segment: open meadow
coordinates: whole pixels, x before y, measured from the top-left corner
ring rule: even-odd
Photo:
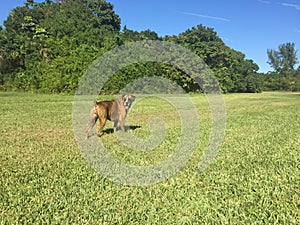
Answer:
[[[198,113],[200,133],[196,149],[184,168],[164,182],[147,186],[129,186],[116,183],[96,172],[82,155],[75,140],[72,122],[72,107],[74,96],[58,95],[44,95],[24,93],[0,93],[0,224],[299,224],[300,218],[300,93],[268,92],[259,94],[232,94],[224,95],[227,117],[225,136],[219,153],[207,169],[203,171],[199,170],[199,163],[207,145],[210,132],[211,116],[209,107],[204,95],[190,95]],[[167,128],[164,139],[156,149],[149,151],[133,151],[119,143],[116,134],[109,132],[112,123],[107,123],[106,132],[101,138],[102,142],[115,158],[126,163],[139,166],[151,165],[167,158],[172,152],[180,135],[180,120],[173,106],[165,102],[157,103],[157,98],[138,102],[138,96],[136,104],[132,107],[127,125],[132,128],[128,131],[135,136],[146,139],[149,135],[149,118],[158,117],[164,120]]]

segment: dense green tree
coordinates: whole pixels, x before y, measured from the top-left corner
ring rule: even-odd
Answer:
[[[122,41],[122,43],[139,41],[146,40],[161,40],[161,39],[156,32],[149,30],[150,29],[143,31],[139,32],[128,29],[127,28],[125,25],[123,29],[120,33],[120,38]]]
[[[247,92],[247,81],[246,77],[251,74],[255,73],[259,68],[252,60],[246,60],[244,54],[240,52],[234,50],[225,45],[224,43],[214,30],[201,25],[196,26],[182,33],[177,36],[169,36],[165,37],[165,41],[171,41],[186,47],[195,53],[204,60],[204,61],[211,69],[215,75],[218,79],[221,87],[224,92]],[[193,81],[190,85],[192,85]]]
[[[113,12],[113,5],[102,0],[94,1],[84,1],[78,0],[53,2],[49,0],[42,3],[36,3],[32,0],[28,0],[22,7],[18,7],[12,11],[7,19],[4,23],[5,29],[0,31],[1,57],[0,62],[1,80],[2,86],[8,83],[15,88],[25,90],[34,90],[46,92],[67,92],[74,91],[78,81],[87,67],[94,60],[100,55],[120,44],[119,36],[120,20],[118,16]]]
[[[104,0],[83,0],[79,1],[84,3],[84,4],[92,13],[94,21],[93,22],[93,27],[95,28],[104,27],[107,29],[115,31],[119,31],[120,29],[120,25],[121,21],[118,15],[113,12],[113,7],[114,7],[111,3],[107,2]]]

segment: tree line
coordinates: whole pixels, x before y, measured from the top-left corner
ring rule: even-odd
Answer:
[[[178,35],[159,37],[155,31],[147,30],[139,32],[129,29],[125,26],[121,30],[121,18],[114,12],[112,4],[104,0],[47,0],[41,3],[37,3],[32,0],[27,0],[22,7],[14,8],[4,23],[4,28],[0,27],[0,90],[17,90],[48,93],[74,93],[80,79],[88,68],[97,58],[116,47],[130,42],[146,40],[158,40],[172,42],[187,48],[202,58],[216,76],[223,92],[260,92],[264,90],[283,90],[300,91],[300,69],[294,67],[298,63],[294,43],[289,43],[281,45],[278,50],[267,50],[269,62],[275,71],[266,74],[258,73],[259,67],[253,60],[247,59],[243,53],[235,50],[226,45],[213,29],[200,24]],[[107,82],[102,91],[104,93],[116,93],[129,83],[138,78],[149,76],[157,76],[170,79],[181,86],[188,92],[198,92],[202,91],[194,80],[182,71],[169,65],[157,62],[144,62],[134,64],[120,70]]]

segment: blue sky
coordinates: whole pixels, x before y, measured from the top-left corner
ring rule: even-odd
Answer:
[[[300,49],[300,0],[211,0],[207,1],[195,0],[153,0],[149,1],[139,0],[107,0],[115,6],[114,10],[120,16],[122,23],[122,28],[125,24],[128,29],[139,31],[149,29],[157,32],[160,36],[171,35],[176,35],[200,24],[205,26],[214,28],[223,41],[230,47],[246,54],[246,58],[254,60],[260,67],[260,71],[265,72],[272,70],[267,63],[267,49],[277,49],[280,44],[291,42],[296,43],[296,49]],[[0,0],[0,25],[12,9],[23,4],[24,0]],[[298,51],[298,57],[300,62],[300,51]]]

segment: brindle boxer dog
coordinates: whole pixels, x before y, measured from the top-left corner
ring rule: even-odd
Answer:
[[[97,102],[96,100],[95,102],[90,114],[91,114],[88,127],[86,131],[86,139],[87,139],[91,130],[95,124],[98,119],[99,119],[100,123],[99,128],[97,134],[99,137],[103,134],[102,130],[105,125],[107,120],[114,122],[114,126],[113,127],[115,133],[118,123],[120,124],[120,127],[123,132],[125,131],[125,119],[128,111],[132,104],[135,99],[135,96],[130,94],[125,94],[127,95],[123,95],[119,98],[113,100],[103,101]]]

